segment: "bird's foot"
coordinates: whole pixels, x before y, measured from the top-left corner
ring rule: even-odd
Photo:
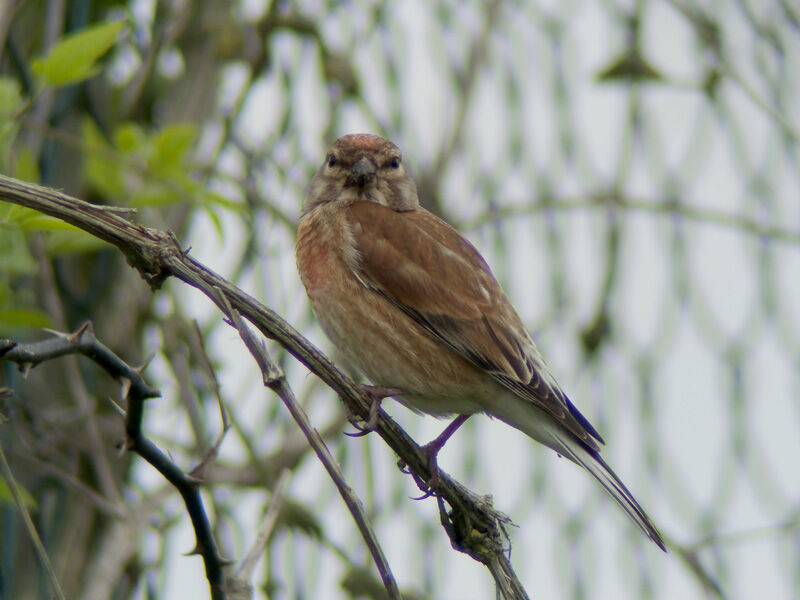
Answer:
[[[423,500],[435,495],[440,481],[439,469],[437,461],[437,457],[446,440],[440,441],[441,435],[431,442],[421,447],[426,456],[426,464],[429,474],[427,481],[418,480],[417,483],[423,491],[422,495],[418,497],[413,497],[414,500]]]
[[[427,444],[421,447],[426,456],[427,467],[429,475],[427,481],[420,485],[424,492],[422,496],[413,499],[421,500],[435,495],[437,489],[440,481],[440,472],[438,467],[437,458],[438,454],[444,445],[460,426],[468,419],[470,415],[460,415],[451,422],[439,436]],[[421,482],[417,480],[418,486]]]
[[[369,406],[369,410],[368,417],[362,426],[357,424],[351,420],[351,424],[359,431],[356,433],[344,433],[350,437],[361,437],[375,430],[378,422],[378,413],[382,400],[388,397],[406,394],[405,390],[398,388],[383,386],[362,385],[362,390],[368,398]]]

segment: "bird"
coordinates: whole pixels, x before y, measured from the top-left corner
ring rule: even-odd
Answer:
[[[600,445],[606,442],[559,387],[523,323],[478,250],[453,227],[420,205],[416,183],[406,168],[399,148],[393,142],[372,133],[347,134],[335,140],[307,188],[297,233],[296,264],[313,311],[325,334],[348,362],[368,378],[378,391],[377,397],[392,395],[411,410],[441,417],[457,415],[442,435],[425,447],[434,458],[440,447],[470,415],[483,413],[504,422],[587,470],[651,541],[666,551],[663,537],[638,502],[600,455]]]

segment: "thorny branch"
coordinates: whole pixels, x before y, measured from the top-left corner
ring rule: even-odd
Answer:
[[[344,374],[321,352],[277,314],[188,255],[170,232],[144,227],[127,219],[119,209],[93,205],[51,189],[27,183],[0,175],[0,199],[31,208],[68,222],[117,247],[153,288],[157,290],[167,277],[173,276],[202,291],[222,310],[226,309],[217,299],[219,294],[267,337],[276,341],[337,393],[345,404],[348,412],[358,418],[367,419],[369,415],[369,400],[360,386]],[[493,508],[490,498],[477,495],[440,470],[438,477],[437,493],[445,527],[454,548],[468,554],[489,568],[501,599],[519,599],[528,597],[514,571],[506,551],[508,517]],[[428,481],[431,476],[426,453],[383,410],[379,410],[377,432],[407,467],[417,482]],[[451,509],[446,511],[444,501]]]
[[[24,372],[45,361],[71,354],[81,354],[91,359],[113,377],[121,380],[127,408],[124,414],[126,435],[125,448],[135,452],[162,474],[182,496],[196,534],[196,546],[192,553],[202,555],[213,600],[222,600],[226,598],[223,574],[223,561],[218,552],[203,504],[199,489],[199,480],[185,473],[151,441],[143,435],[141,427],[145,400],[161,396],[160,392],[146,384],[139,369],[131,367],[104,345],[95,337],[91,323],[87,322],[70,335],[52,331],[54,337],[44,341],[26,344],[18,344],[5,340],[0,341],[0,358],[17,363]]]

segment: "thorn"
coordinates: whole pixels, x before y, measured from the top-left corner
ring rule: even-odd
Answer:
[[[23,380],[27,380],[28,375],[35,364],[31,362],[27,362],[19,364],[18,369],[22,375]]]
[[[192,550],[184,554],[184,556],[201,555],[201,557],[203,552],[198,543],[195,546]]]
[[[76,340],[80,340],[84,333],[94,334],[93,325],[91,320],[87,320],[82,324],[74,334]]]
[[[116,444],[116,448],[118,451],[118,458],[120,458],[133,448],[133,441],[126,434],[125,438]]]
[[[184,475],[188,483],[195,485],[202,485],[205,483],[205,479],[195,476],[194,471],[191,472]]]
[[[140,375],[142,375],[144,371],[154,359],[156,355],[155,353],[151,353],[145,360],[141,366],[132,368],[133,371]]]
[[[76,329],[75,331],[68,334],[63,333],[52,330],[46,330],[51,333],[66,340],[71,343],[76,343],[80,341],[84,333],[93,334],[93,326],[91,321],[87,320]]]
[[[121,380],[121,398],[127,398],[128,395],[132,386],[132,381],[124,376]]]
[[[43,332],[44,331],[56,337],[64,339],[69,339],[69,338],[71,334],[64,333],[59,331],[48,328],[43,328]]]
[[[107,399],[111,404],[115,411],[124,419],[126,416],[126,411],[122,408],[123,407],[116,402],[115,402],[113,398],[109,397],[107,397]]]

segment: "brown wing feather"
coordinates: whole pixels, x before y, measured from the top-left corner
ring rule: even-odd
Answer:
[[[600,436],[564,395],[548,371],[521,321],[478,251],[453,228],[424,209],[399,213],[373,202],[357,202],[347,208],[347,220],[351,228],[359,258],[356,274],[365,285],[382,294],[452,349],[489,373],[503,386],[531,402],[553,417],[592,449],[599,448],[592,437],[602,442]]]

